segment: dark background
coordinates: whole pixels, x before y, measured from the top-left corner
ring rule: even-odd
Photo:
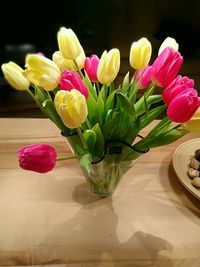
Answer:
[[[125,0],[107,0],[96,1],[92,0],[78,1],[58,0],[50,2],[28,1],[24,4],[19,1],[14,2],[6,1],[1,9],[0,22],[1,27],[0,46],[0,63],[14,61],[23,67],[26,53],[31,52],[44,52],[46,56],[51,58],[53,52],[58,50],[56,35],[60,27],[72,28],[77,35],[87,55],[95,53],[99,56],[106,49],[108,50],[115,47],[119,48],[121,53],[121,67],[117,82],[120,82],[125,73],[130,69],[128,60],[130,47],[131,43],[144,36],[148,38],[151,42],[153,47],[153,52],[152,59],[155,59],[160,45],[164,39],[168,36],[174,37],[179,44],[179,50],[184,57],[184,63],[180,73],[184,75],[188,75],[195,80],[196,89],[200,89],[200,45],[199,41],[200,31],[200,1],[195,0],[185,1],[178,1],[170,0],[166,1],[156,0],[143,1]],[[13,89],[7,84],[1,72],[0,81],[0,117],[23,117],[27,116],[34,117],[42,116],[35,104],[29,97],[26,92],[20,92]]]

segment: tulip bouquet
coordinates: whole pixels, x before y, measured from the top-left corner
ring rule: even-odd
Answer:
[[[197,90],[194,89],[194,81],[186,76],[182,77],[178,74],[184,59],[178,51],[178,43],[173,39],[168,37],[161,45],[157,57],[153,63],[149,65],[152,52],[151,44],[145,37],[136,42],[133,42],[130,51],[130,65],[135,70],[126,75],[120,85],[116,87],[114,83],[120,68],[120,51],[116,49],[104,51],[100,58],[96,54],[86,58],[83,48],[73,30],[62,27],[58,32],[57,37],[59,50],[54,53],[51,61],[41,53],[26,55],[25,70],[13,62],[2,64],[2,70],[6,79],[16,90],[26,90],[34,99],[43,113],[55,123],[67,141],[74,154],[71,158],[76,158],[83,170],[84,175],[92,191],[102,196],[106,196],[113,192],[123,175],[141,155],[147,152],[152,148],[168,144],[178,139],[197,126],[194,122],[194,118],[198,117],[200,102]],[[20,166],[24,169],[44,173],[53,169],[57,160],[63,160],[69,158],[58,158],[54,148],[46,144],[37,144],[22,148],[18,153]],[[141,136],[140,131],[156,119],[163,117],[149,132],[146,136]],[[162,96],[154,93],[156,86],[163,88]],[[138,99],[138,89],[141,94]]]

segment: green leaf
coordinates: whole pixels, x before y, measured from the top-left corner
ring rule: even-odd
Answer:
[[[114,82],[111,82],[110,86],[109,87],[110,94],[115,90],[114,86]]]
[[[115,133],[113,134],[117,133],[117,134],[116,138],[120,140],[126,140],[125,137],[126,137],[129,130],[132,126],[134,119],[134,117],[127,114],[126,111],[123,111],[120,116],[119,121],[116,125]]]
[[[115,128],[118,123],[120,114],[119,112],[115,112],[113,116],[111,113],[109,114],[111,114],[110,119],[109,118],[105,124],[104,124],[102,129],[103,135],[105,139],[105,140],[110,139],[111,131],[111,129]]]
[[[174,129],[174,128],[167,132],[163,133],[162,133],[154,137],[152,141],[150,142],[149,147],[151,148],[166,145],[171,143],[177,140],[183,136],[187,133],[189,132],[183,129]]]
[[[189,132],[181,128],[177,128],[177,126],[176,126],[168,130],[159,129],[161,130],[159,132],[155,131],[155,135],[149,134],[143,139],[137,143],[135,145],[137,149],[141,150],[145,150],[149,148],[152,148],[169,144],[175,141],[185,135],[185,134]],[[170,123],[168,122],[166,122],[166,125]],[[167,129],[166,127],[163,128]]]
[[[126,134],[125,139],[127,143],[131,145],[133,143],[139,132],[139,119],[136,119],[134,123],[132,124],[131,125]]]
[[[161,120],[149,133],[147,136],[149,137],[152,136],[156,135],[156,134],[168,131],[171,125],[173,124],[171,120],[166,116],[166,117]]]
[[[92,125],[95,125],[98,121],[98,115],[96,111],[97,109],[97,104],[95,99],[94,98],[92,94],[90,94],[87,100],[88,114],[88,118]]]
[[[108,98],[107,97],[108,86],[106,85],[102,85],[101,89],[99,93],[102,97],[104,99]]]
[[[100,156],[101,157],[104,153],[104,148],[105,150],[104,143],[104,137],[102,133],[101,129],[99,125],[99,123],[97,123],[92,129],[96,134],[96,142],[94,147],[95,153],[93,154],[96,154]]]
[[[132,85],[133,84],[135,80],[135,76],[133,75],[130,81],[130,85]]]
[[[120,110],[121,112],[120,108],[112,108],[114,109],[109,109],[106,115],[105,122],[107,122],[117,115],[118,114],[120,114]]]
[[[96,89],[92,84],[86,72],[85,73],[84,82],[89,91],[89,95],[87,100],[88,114],[88,118],[92,125],[96,124],[98,121],[98,117],[96,112],[97,108],[97,94]]]
[[[96,133],[92,130],[85,130],[83,133],[83,137],[86,143],[88,148],[90,149],[88,150],[93,149],[93,148],[95,144],[97,139]]]
[[[100,93],[98,96],[97,102],[97,106],[98,120],[101,126],[104,122],[105,118],[105,116],[104,101],[102,96]]]
[[[71,130],[65,126],[57,112],[54,105],[54,101],[53,103],[49,98],[42,103],[41,110],[44,114],[54,122],[64,135],[69,135],[71,132]]]
[[[87,151],[84,147],[78,144],[75,145],[76,151],[77,153],[78,151],[78,154],[82,155],[86,153]]]
[[[155,87],[155,86],[152,82],[145,91],[144,93],[146,96],[146,98],[153,94]]]
[[[113,109],[114,101],[116,95],[116,91],[114,91],[107,97],[106,102],[106,112],[107,114],[108,110]]]
[[[96,101],[97,97],[97,93],[96,90],[92,84],[86,72],[85,71],[85,76],[83,82],[84,82],[86,86],[89,91],[89,95],[92,95]]]
[[[135,103],[134,107],[137,115],[140,115],[145,112],[144,100],[144,96],[143,96]],[[160,95],[151,95],[153,96],[149,96],[146,100],[146,103],[148,107],[148,111],[149,109],[150,108],[152,104],[154,104],[158,103],[162,101],[162,96]]]
[[[48,99],[48,97],[45,91],[44,90],[39,88],[40,87],[34,86],[35,92],[35,96],[37,101],[42,105],[43,102]]]
[[[124,78],[123,83],[122,81],[122,85],[121,92],[124,94],[126,94],[128,90],[130,85],[129,78],[129,71]]]
[[[144,95],[144,104],[145,116],[144,114],[145,118],[146,119],[149,114],[148,113],[148,108],[146,95]]]
[[[128,115],[126,111],[122,110],[121,110],[119,114],[119,116],[115,122],[110,129],[109,135],[109,139],[111,139],[124,140],[127,135],[127,133],[132,126],[135,119],[133,116]]]
[[[148,98],[153,94],[155,87],[155,85],[151,83],[148,88],[144,91],[144,95],[139,99],[140,100],[136,102],[138,103],[135,103],[136,99],[136,94],[130,97],[134,101],[132,101],[135,105],[135,109],[137,113],[138,116],[138,109],[142,109],[145,113],[148,106],[149,109],[148,104]],[[139,83],[136,83],[137,86],[139,86]],[[138,89],[137,87],[136,91],[136,93]]]
[[[166,108],[166,105],[162,105],[162,106],[157,107],[149,111],[143,115],[140,119],[140,130],[147,126],[149,124],[154,120],[160,115],[161,115]]]
[[[81,167],[87,171],[87,172],[89,171],[91,166],[92,158],[90,154],[86,154],[82,156],[79,162],[80,162]]]
[[[135,116],[135,113],[134,106],[129,99],[129,98],[122,93],[120,92],[119,92],[116,94],[119,101],[121,105],[120,107],[130,115],[133,116]]]
[[[134,82],[131,86],[129,91],[129,95],[131,103],[135,104],[136,100],[137,93],[139,88],[139,82]]]

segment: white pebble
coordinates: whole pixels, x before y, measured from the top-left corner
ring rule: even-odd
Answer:
[[[192,179],[199,176],[199,171],[192,168],[189,168],[188,173],[189,175]]]
[[[194,187],[199,187],[200,189],[200,177],[196,177],[192,180],[191,184],[192,182],[192,185],[196,186]]]
[[[197,161],[193,156],[190,162],[190,167],[197,170],[199,169],[200,165],[199,161]]]

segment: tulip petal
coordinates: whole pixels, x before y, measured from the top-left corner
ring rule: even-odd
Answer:
[[[52,147],[46,144],[32,144],[34,145],[27,146],[19,150],[18,153],[19,163],[20,167],[24,169],[41,173],[45,173],[50,171],[55,167],[57,155],[55,149]]]

